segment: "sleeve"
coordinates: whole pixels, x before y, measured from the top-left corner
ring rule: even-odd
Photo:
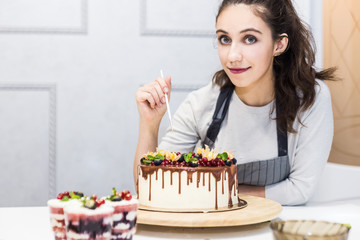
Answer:
[[[330,92],[327,86],[324,82],[319,82],[318,92],[313,106],[309,109],[307,114],[302,121],[303,125],[300,127],[298,139],[293,155],[294,160],[290,162],[290,174],[288,178],[281,182],[271,185],[265,187],[265,194],[267,198],[274,200],[284,205],[296,205],[305,204],[312,195],[316,186],[320,179],[321,175],[329,156],[333,137],[333,118]]]
[[[166,133],[162,139],[159,145],[160,149],[168,150],[176,152],[187,152],[192,151],[195,147],[200,138],[198,134],[197,127],[197,122],[195,116],[193,107],[195,98],[194,100],[193,94],[189,94],[185,100],[179,107],[175,113],[173,117],[173,131],[168,128]]]

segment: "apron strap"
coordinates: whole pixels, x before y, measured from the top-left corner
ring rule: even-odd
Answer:
[[[228,87],[222,89],[217,100],[215,111],[212,119],[213,119],[207,131],[207,133],[205,139],[202,144],[203,148],[207,145],[208,145],[210,149],[214,148],[214,144],[218,134],[220,130],[221,125],[227,113],[229,106],[231,97],[233,93],[234,89],[233,87]]]
[[[287,154],[288,149],[287,134],[287,130],[280,126],[279,121],[276,121],[277,127],[277,135],[278,151],[278,155],[279,157],[288,155]],[[277,98],[276,100],[276,112],[277,114],[282,111],[280,104],[280,100],[279,102]]]

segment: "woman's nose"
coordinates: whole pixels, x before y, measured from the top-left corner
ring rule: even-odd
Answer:
[[[240,46],[239,46],[235,44],[231,45],[228,55],[228,59],[230,62],[234,62],[241,61],[243,57],[242,52]]]

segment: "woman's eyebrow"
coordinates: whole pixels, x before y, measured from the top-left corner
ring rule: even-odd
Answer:
[[[246,28],[248,29],[241,30],[240,33],[251,32],[249,31],[260,33],[258,34],[262,34],[262,32],[254,28]],[[226,34],[227,34],[229,33],[224,30],[220,29],[219,29],[215,32],[217,33],[221,33],[219,32]]]
[[[216,33],[222,32],[221,33],[227,34],[229,33],[221,29],[217,30]]]
[[[242,33],[251,31],[256,32],[260,34],[262,34],[262,32],[254,28],[249,28],[245,29],[239,32]]]

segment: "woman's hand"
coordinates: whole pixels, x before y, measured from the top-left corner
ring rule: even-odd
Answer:
[[[170,98],[171,84],[171,80],[170,75],[164,79],[159,77],[153,82],[145,85],[139,88],[136,94],[136,99],[138,110],[140,117],[140,121],[150,125],[156,124],[154,125],[160,124],[162,118],[166,111],[166,106],[165,93],[167,93]]]
[[[158,144],[158,133],[161,120],[166,111],[166,107],[165,92],[170,96],[171,84],[171,79],[169,76],[164,79],[159,77],[153,82],[145,85],[138,90],[136,94],[136,99],[138,110],[140,116],[139,133],[138,142],[135,154],[134,165],[134,182],[136,187],[137,179],[137,167],[140,162],[141,157],[147,152],[151,151],[155,151]]]

